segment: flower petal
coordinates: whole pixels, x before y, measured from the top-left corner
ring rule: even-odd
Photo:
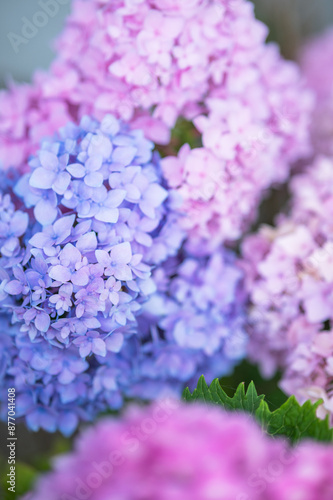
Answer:
[[[107,352],[105,343],[102,339],[96,338],[98,339],[94,339],[92,343],[92,352],[94,352],[94,354],[99,355],[105,357]]]
[[[131,246],[129,242],[124,242],[114,246],[111,250],[111,260],[112,262],[116,262],[118,264],[127,264],[131,261],[132,257],[132,251]]]
[[[22,291],[23,287],[21,282],[17,280],[13,280],[11,281],[5,285],[4,290],[4,291],[10,295],[18,295],[22,293]]]
[[[53,206],[51,202],[47,200],[41,199],[37,204],[34,209],[34,214],[36,219],[40,224],[44,226],[49,225],[53,223],[57,216],[57,209]]]
[[[98,245],[96,234],[96,233],[92,231],[88,233],[81,236],[78,240],[76,244],[76,246],[80,251],[83,254],[88,252],[93,251],[97,248],[97,243]]]
[[[67,166],[67,170],[73,177],[77,178],[81,178],[85,176],[86,171],[85,167],[81,164],[77,163],[73,163],[73,164]]]
[[[36,316],[35,321],[35,325],[38,330],[45,333],[49,329],[50,323],[50,319],[49,315],[45,312],[41,311],[39,311]]]
[[[30,186],[35,188],[44,189],[51,189],[53,183],[56,177],[56,175],[52,172],[41,167],[39,167],[33,171],[29,181]]]
[[[99,172],[91,172],[85,176],[84,181],[87,186],[94,187],[98,187],[102,186],[103,182],[103,174]]]
[[[56,281],[63,283],[70,281],[71,277],[71,273],[69,269],[61,265],[57,265],[50,268],[49,273],[50,278]]]
[[[113,208],[101,207],[95,216],[95,217],[98,221],[110,223],[115,223],[118,221],[119,217],[119,211],[117,208]]]

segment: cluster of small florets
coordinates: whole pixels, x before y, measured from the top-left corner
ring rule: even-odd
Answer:
[[[194,258],[185,253],[181,258],[171,259],[155,271],[153,277],[157,287],[157,291],[144,306],[144,314],[153,319],[164,333],[165,339],[193,352],[193,357],[200,361],[202,371],[210,378],[220,364],[226,374],[238,360],[246,354],[246,337],[244,333],[244,319],[243,310],[244,298],[241,287],[242,273],[235,265],[235,257],[229,252],[220,250],[208,257]]]
[[[40,138],[53,133],[70,119],[76,121],[86,114],[102,119],[106,113],[110,112],[129,122],[133,128],[144,129],[146,137],[159,144],[167,144],[178,117],[192,121],[202,136],[203,147],[191,152],[186,147],[174,161],[177,167],[167,169],[167,178],[171,185],[182,192],[184,209],[189,215],[186,226],[189,230],[193,249],[203,240],[215,249],[221,241],[238,239],[255,215],[263,191],[274,183],[286,180],[292,161],[309,152],[308,125],[311,106],[309,93],[305,90],[296,65],[281,59],[277,47],[264,44],[268,29],[254,17],[252,3],[242,0],[228,1],[189,0],[161,1],[145,0],[133,2],[121,1],[90,1],[76,0],[64,31],[57,45],[58,55],[49,73],[36,75],[33,87],[15,87],[2,95],[0,114],[0,152],[3,165],[22,166],[28,154],[35,153]],[[189,173],[188,164],[195,166]]]
[[[147,499],[152,500],[200,500],[204,499],[281,500],[299,499],[306,500],[331,500],[333,489],[332,471],[333,463],[333,451],[331,446],[314,443],[302,443],[293,449],[280,439],[274,440],[264,435],[256,424],[243,415],[237,415],[216,409],[194,405],[186,407],[172,400],[163,400],[151,407],[141,409],[133,407],[120,419],[105,419],[79,437],[72,452],[57,458],[52,471],[38,480],[34,492],[26,496],[26,500],[57,500],[61,498],[76,498],[84,494],[93,500],[100,500],[113,497],[135,500]]]
[[[333,420],[333,334],[332,330],[333,306],[333,161],[327,158],[320,158],[302,174],[295,177],[292,182],[293,205],[290,216],[281,218],[276,228],[263,227],[258,233],[246,239],[243,245],[243,266],[246,272],[247,289],[250,295],[251,304],[249,312],[250,330],[250,338],[249,349],[251,358],[260,363],[266,375],[271,375],[278,367],[283,369],[282,387],[286,392],[296,394],[301,401],[323,399],[324,403],[320,410],[320,415],[330,414]]]
[[[13,265],[22,258],[21,243],[20,238],[25,234],[28,227],[29,219],[28,214],[20,210],[16,210],[14,203],[13,203],[9,192],[5,194],[0,192],[0,251],[2,258],[2,262],[6,263],[6,267],[11,267],[7,265],[9,264]]]
[[[27,208],[32,208],[36,223],[28,241],[30,253],[29,260],[21,264],[6,263],[6,268],[12,269],[12,275],[3,289],[10,296],[21,297],[20,305],[3,303],[12,308],[16,321],[22,322],[32,340],[42,335],[52,343],[76,344],[84,357],[91,353],[105,355],[112,331],[135,320],[133,314],[140,308],[140,304],[155,288],[150,278],[152,261],[149,254],[153,245],[152,233],[157,232],[163,218],[167,216],[164,203],[169,193],[162,187],[158,164],[151,152],[153,145],[138,131],[129,132],[109,115],[100,126],[87,118],[82,120],[80,127],[68,125],[62,132],[60,140],[50,143],[45,142],[37,157],[30,162],[31,172],[22,178],[15,187],[16,195],[21,196]],[[110,333],[104,335],[96,331],[102,327],[98,316],[103,316],[107,325],[102,326]]]
[[[244,299],[239,291],[242,274],[236,267],[232,256],[220,250],[208,258],[192,258],[181,248],[186,235],[179,225],[179,197],[165,187],[157,154],[152,152],[153,144],[144,138],[141,131],[133,131],[109,114],[100,124],[85,117],[79,126],[68,124],[52,142],[45,141],[37,156],[30,161],[30,172],[21,177],[14,187],[16,208],[7,194],[2,197],[0,274],[1,280],[0,311],[2,315],[1,334],[3,342],[9,342],[8,358],[10,362],[3,374],[5,388],[14,382],[18,395],[18,416],[25,416],[30,428],[58,429],[67,434],[73,431],[79,420],[92,418],[100,411],[121,406],[124,397],[154,398],[166,391],[178,396],[185,385],[203,372],[210,378],[226,373],[245,353],[246,337],[242,329]]]

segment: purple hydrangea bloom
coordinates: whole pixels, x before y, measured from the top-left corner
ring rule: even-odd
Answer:
[[[105,356],[108,350],[105,341],[118,328],[135,324],[135,315],[156,287],[150,277],[155,254],[154,239],[161,245],[161,231],[168,222],[169,213],[173,214],[167,191],[163,186],[158,157],[152,153],[153,144],[144,138],[140,131],[132,131],[109,115],[100,124],[87,118],[83,119],[79,127],[69,124],[53,142],[44,142],[38,155],[30,161],[31,171],[16,184],[15,193],[22,198],[27,208],[33,208],[32,235],[26,242],[30,252],[27,262],[16,262],[4,291],[9,295],[2,302],[3,306],[11,308],[15,317],[32,339],[48,341],[52,345],[64,346],[77,345],[83,358],[92,352]],[[24,232],[28,223],[27,213],[16,212],[14,221],[17,232]],[[92,327],[88,325],[84,340],[77,319],[94,323]],[[17,235],[10,233],[10,226],[5,233],[6,239],[15,238],[12,248],[17,247]],[[165,256],[175,251],[165,242]],[[88,331],[93,331],[94,341],[87,342]],[[101,331],[101,319],[108,325]],[[12,297],[19,298],[19,303],[13,303]],[[63,328],[58,328],[60,320]]]
[[[15,184],[14,204],[6,193],[1,197],[3,221],[0,226],[0,330],[1,342],[7,345],[7,362],[2,364],[3,387],[16,387],[19,413],[31,429],[59,430],[66,434],[73,432],[79,421],[92,419],[98,412],[120,408],[126,397],[155,398],[166,393],[179,396],[184,386],[204,372],[208,379],[225,373],[244,355],[243,302],[239,289],[241,274],[230,255],[220,250],[210,257],[192,258],[183,248],[186,236],[179,223],[179,196],[167,188],[161,173],[159,157],[153,150],[153,144],[145,139],[141,131],[133,130],[110,115],[100,123],[85,117],[79,127],[69,123],[51,142],[44,142],[39,153],[30,163],[31,170]]]

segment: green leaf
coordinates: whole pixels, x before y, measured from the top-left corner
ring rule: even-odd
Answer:
[[[229,397],[222,388],[218,379],[213,380],[209,387],[202,375],[198,382],[197,388],[191,393],[187,387],[183,395],[184,400],[188,402],[201,401],[209,405],[213,404],[224,408],[229,411],[241,411],[251,414],[260,423],[262,427],[269,435],[274,436],[280,435],[288,437],[293,444],[303,438],[311,438],[316,440],[329,442],[333,441],[333,430],[329,426],[329,421],[327,416],[325,420],[319,419],[316,414],[316,410],[322,401],[313,404],[309,401],[305,402],[301,407],[293,395],[279,408],[272,412],[264,399],[265,395],[258,395],[254,383],[250,383],[246,391],[244,382],[239,385],[233,397]]]
[[[319,419],[316,414],[316,410],[322,402],[321,400],[313,404],[308,400],[301,406],[297,401],[295,397],[291,396],[282,406],[273,412],[266,411],[266,418],[263,423],[267,425],[267,432],[272,435],[286,435],[292,442],[296,442],[305,437],[311,438],[320,441],[333,441],[333,429],[330,429],[328,415],[325,420]]]
[[[9,471],[8,467],[4,464],[3,470],[6,471],[1,482],[0,492],[3,494],[3,500],[14,500],[18,498],[27,492],[30,491],[36,478],[38,474],[37,470],[30,466],[21,462],[17,462],[15,465],[15,493],[8,490],[7,478],[7,474]],[[1,491],[2,486],[2,493]]]

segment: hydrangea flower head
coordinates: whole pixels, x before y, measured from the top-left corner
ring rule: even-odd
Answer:
[[[324,400],[318,414],[323,417],[328,414],[333,422],[333,335],[332,331],[333,283],[333,228],[332,224],[333,210],[333,166],[332,159],[320,157],[301,174],[295,176],[291,184],[292,190],[292,209],[290,215],[280,217],[276,228],[262,227],[258,233],[247,238],[243,245],[243,266],[246,276],[246,286],[250,296],[249,318],[250,328],[249,354],[252,359],[260,364],[265,374],[271,376],[279,367],[283,372],[282,387],[288,394],[295,394],[301,402],[311,399],[313,401]]]
[[[244,332],[244,321],[243,310],[244,298],[241,285],[242,281],[242,271],[235,266],[235,259],[231,252],[219,250],[209,257],[193,258],[185,253],[183,258],[170,259],[154,272],[154,280],[157,285],[157,291],[144,306],[144,313],[154,320],[163,332],[166,339],[174,342],[178,345],[191,351],[194,359],[201,360],[201,372],[211,378],[219,365],[224,367],[224,373],[228,373],[236,361],[244,357],[246,353],[247,338]]]
[[[166,500],[172,498],[176,500],[227,500],[231,499],[254,500],[288,500],[292,498],[306,500],[330,500],[333,489],[332,475],[333,457],[332,447],[314,443],[302,443],[293,449],[280,439],[274,440],[262,434],[257,425],[244,415],[223,412],[219,409],[192,405],[187,407],[171,400],[162,400],[153,406],[141,409],[133,407],[120,419],[105,419],[81,435],[76,441],[74,451],[55,459],[53,470],[38,481],[34,492],[26,496],[26,500],[63,500],[87,494],[93,500],[101,500],[114,497],[130,500]]]
[[[14,87],[2,96],[3,105],[0,109],[0,159],[6,166],[23,167],[29,154],[35,153],[40,137],[51,135],[70,119],[77,123],[85,114],[101,119],[109,112],[130,123],[131,127],[143,129],[147,137],[158,144],[167,144],[179,117],[192,122],[201,136],[202,147],[191,152],[186,148],[166,162],[167,180],[183,195],[183,208],[190,216],[184,227],[189,231],[192,251],[203,244],[215,250],[221,242],[237,240],[254,217],[263,192],[273,184],[286,180],[294,161],[309,154],[310,148],[308,134],[312,97],[305,88],[296,64],[282,60],[276,45],[265,44],[267,28],[255,19],[252,3],[245,0],[185,0],[165,1],[146,0],[138,2],[93,0],[75,0],[64,31],[57,44],[57,57],[48,74],[37,73],[31,87]],[[87,174],[87,184],[95,176]],[[189,175],[189,166],[194,164],[193,172]]]
[[[44,141],[38,154],[30,162],[30,170],[14,185],[13,202],[6,193],[1,200],[3,204],[0,246],[0,295],[1,337],[10,347],[8,353],[10,363],[3,372],[3,388],[15,385],[21,413],[31,429],[59,430],[69,435],[81,420],[88,420],[109,408],[118,409],[126,397],[153,399],[166,392],[178,396],[186,385],[203,373],[209,378],[228,372],[245,353],[246,337],[243,330],[243,297],[240,291],[242,276],[231,253],[219,250],[209,257],[193,257],[182,247],[187,235],[180,226],[179,195],[168,188],[163,178],[158,155],[152,151],[154,145],[139,132],[109,114],[101,123],[85,117],[79,126],[69,124],[51,141]]]
[[[153,249],[152,232],[158,240],[162,219],[168,215],[164,203],[169,193],[162,186],[157,159],[152,154],[152,143],[146,140],[138,130],[130,132],[110,115],[100,125],[88,119],[83,119],[79,127],[69,125],[62,131],[58,141],[44,143],[36,158],[31,161],[31,173],[25,175],[15,187],[16,194],[22,197],[27,208],[32,208],[36,223],[29,239],[30,259],[22,265],[13,266],[13,279],[4,287],[9,296],[17,296],[18,287],[22,287],[21,305],[12,307],[17,321],[22,322],[32,338],[37,338],[43,333],[51,343],[77,344],[83,357],[91,353],[106,355],[108,339],[114,329],[134,321],[133,313],[140,308],[140,304],[155,288],[150,278]],[[107,317],[109,334],[101,336],[96,330],[102,327],[97,316]],[[80,338],[83,323],[87,332],[85,339]]]

